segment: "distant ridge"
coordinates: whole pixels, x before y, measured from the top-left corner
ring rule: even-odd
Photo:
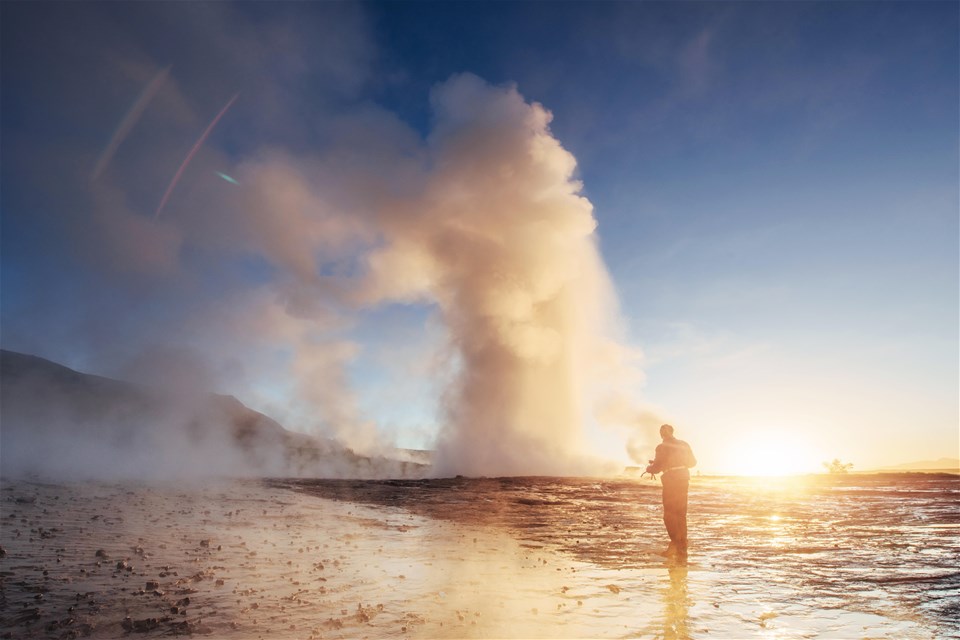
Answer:
[[[960,473],[960,459],[956,458],[943,457],[936,460],[929,460],[912,462],[872,469],[864,472],[901,472],[912,471]]]
[[[198,391],[186,397],[107,377],[82,373],[46,359],[7,350],[0,350],[0,475],[16,475],[157,478],[212,475],[338,477],[406,477],[422,475],[426,467],[416,455],[403,455],[403,459],[360,455],[334,441],[289,431],[273,419],[248,407],[233,396]]]

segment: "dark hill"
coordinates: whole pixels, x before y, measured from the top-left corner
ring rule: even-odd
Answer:
[[[272,418],[249,408],[234,397],[204,392],[174,394],[119,380],[82,373],[36,356],[1,350],[0,355],[0,471],[4,476],[29,474],[58,477],[131,477],[164,478],[216,475],[290,475],[320,477],[390,477],[419,475],[424,465],[360,456],[336,442],[287,431]]]

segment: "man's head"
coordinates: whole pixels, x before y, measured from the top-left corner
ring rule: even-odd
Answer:
[[[667,424],[663,424],[660,428],[660,434],[663,439],[665,439],[673,437],[674,429],[671,425]]]

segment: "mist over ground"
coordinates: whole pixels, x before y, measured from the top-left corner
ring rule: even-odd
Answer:
[[[332,440],[290,432],[271,418],[249,408],[235,398],[194,389],[148,386],[81,373],[43,359],[0,349],[0,422],[2,426],[0,469],[4,477],[64,481],[84,480],[191,481],[214,477],[312,477],[349,478],[422,477],[428,470],[425,452],[393,451],[389,457],[359,455]]]

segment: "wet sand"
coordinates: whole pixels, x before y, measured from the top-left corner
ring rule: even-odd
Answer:
[[[598,505],[591,513],[561,507],[557,487],[519,494],[483,490],[487,503],[462,488],[430,501],[419,490],[397,484],[357,483],[371,494],[392,486],[379,501],[359,494],[333,495],[348,484],[316,482],[223,481],[191,486],[141,486],[102,484],[47,485],[4,480],[0,494],[0,636],[13,638],[152,637],[185,634],[232,638],[579,638],[583,637],[702,638],[933,638],[946,628],[905,599],[879,588],[875,607],[869,595],[839,599],[808,597],[809,585],[794,583],[789,574],[768,566],[751,577],[743,573],[742,557],[720,562],[702,539],[686,567],[667,564],[656,552],[663,544],[655,486],[633,482],[574,484],[583,504]],[[476,517],[476,513],[511,515],[512,504],[528,515],[511,525]],[[605,556],[601,549],[626,548],[631,555]],[[566,525],[547,519],[545,513],[567,519]],[[504,509],[489,508],[497,500],[510,502]],[[606,513],[610,523],[592,519]]]

